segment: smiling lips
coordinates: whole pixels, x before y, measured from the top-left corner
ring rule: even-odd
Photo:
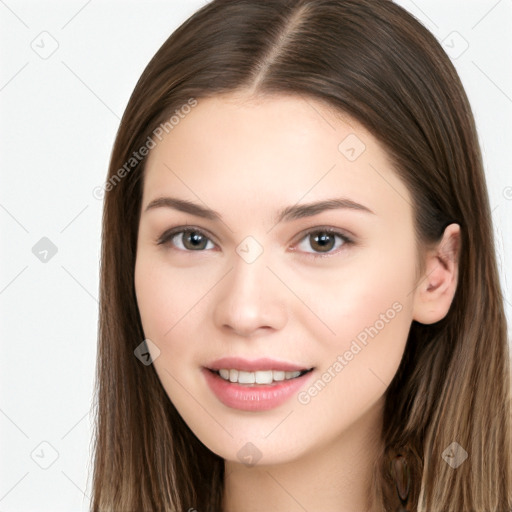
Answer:
[[[230,408],[249,411],[260,411],[275,408],[290,398],[292,394],[302,386],[314,368],[310,368],[292,363],[263,358],[251,361],[239,358],[220,358],[202,369],[207,383],[212,391],[222,403]]]
[[[279,361],[268,358],[262,358],[254,360],[246,360],[241,358],[231,357],[225,357],[217,360],[211,363],[207,368],[216,372],[221,378],[232,383],[246,384],[270,384],[298,377],[312,369],[297,364]]]

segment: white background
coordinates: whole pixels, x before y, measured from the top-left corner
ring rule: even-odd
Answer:
[[[0,139],[1,157],[0,222],[2,237],[0,292],[2,357],[0,361],[0,512],[88,510],[90,493],[91,408],[96,357],[100,237],[102,204],[91,192],[105,181],[110,153],[120,118],[133,88],[149,60],[176,27],[205,2],[201,0],[127,2],[90,0],[55,2],[0,0]],[[403,0],[398,2],[418,18],[444,43],[460,74],[473,107],[481,140],[496,231],[499,263],[509,323],[512,317],[511,281],[512,251],[512,159],[509,149],[512,139],[512,0],[447,1]],[[45,264],[33,254],[32,247],[43,237],[48,237],[58,250]],[[40,55],[58,44],[56,51],[44,59]]]

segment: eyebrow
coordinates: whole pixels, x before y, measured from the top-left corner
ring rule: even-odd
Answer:
[[[340,209],[345,209],[359,211],[375,215],[375,212],[363,205],[346,198],[334,198],[306,204],[289,206],[279,211],[277,215],[277,223],[284,221],[287,222],[301,218],[313,216],[327,210]],[[145,209],[145,211],[163,207],[170,208],[210,220],[222,220],[222,216],[218,212],[190,201],[171,197],[160,197],[151,201]]]

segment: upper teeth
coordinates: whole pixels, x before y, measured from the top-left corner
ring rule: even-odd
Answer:
[[[269,384],[275,381],[281,381],[298,377],[302,373],[299,371],[276,371],[272,370],[251,372],[234,369],[220,369],[219,372],[220,376],[224,379],[234,383],[237,382],[241,384],[251,384],[255,383],[260,384]]]

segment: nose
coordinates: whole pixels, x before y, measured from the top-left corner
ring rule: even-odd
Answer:
[[[280,329],[286,324],[288,312],[286,298],[286,289],[273,272],[269,269],[265,253],[254,261],[249,263],[237,255],[233,259],[233,268],[219,284],[219,290],[214,312],[214,321],[217,327],[223,331],[245,337],[249,337]]]

